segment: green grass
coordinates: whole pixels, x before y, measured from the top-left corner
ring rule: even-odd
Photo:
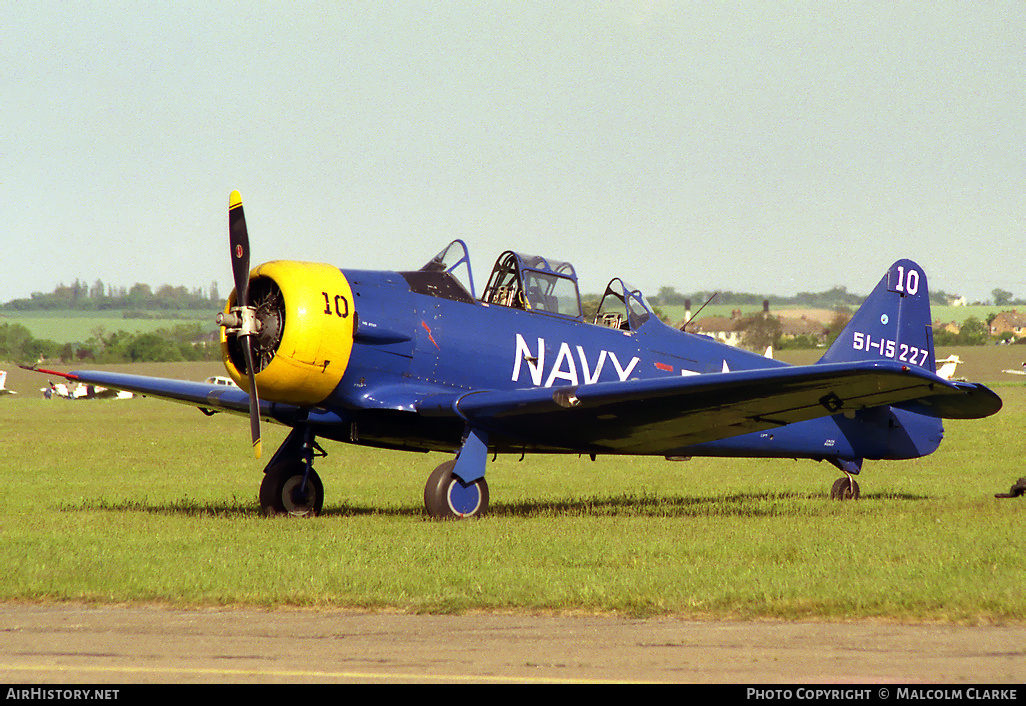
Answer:
[[[155,332],[159,329],[170,329],[180,325],[201,324],[207,331],[218,331],[214,319],[217,311],[186,310],[165,312],[142,312],[125,318],[125,312],[117,310],[101,312],[73,311],[5,311],[0,314],[0,323],[20,324],[28,328],[34,338],[54,341],[61,344],[87,342],[99,328],[108,334],[120,331],[134,334]]]
[[[1023,310],[1024,306],[1011,304],[1002,306],[992,305],[948,306],[931,306],[932,320],[944,323],[954,322],[960,324],[964,323],[967,318],[974,317],[984,323],[991,314],[995,315],[1004,311],[1010,311],[1014,309]]]
[[[1026,448],[1026,387],[999,387],[1007,407],[986,421],[948,423],[946,441],[934,456],[907,462],[868,462],[860,479],[863,497],[856,504],[829,501],[833,467],[812,462],[696,459],[682,464],[647,458],[501,457],[488,468],[493,512],[481,521],[438,523],[427,520],[422,511],[422,483],[444,456],[379,451],[325,442],[330,455],[317,464],[327,493],[324,516],[308,521],[260,517],[255,500],[263,466],[249,457],[246,419],[224,415],[207,418],[191,408],[152,400],[74,402],[7,398],[0,401],[0,563],[0,600],[155,602],[181,606],[243,605],[369,608],[417,612],[526,611],[794,619],[875,618],[970,623],[1026,620],[1025,499],[994,499],[1023,474],[1021,459]],[[284,437],[284,428],[267,427],[264,446],[273,449]]]

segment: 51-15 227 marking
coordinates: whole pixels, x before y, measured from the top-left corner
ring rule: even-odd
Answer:
[[[924,367],[929,355],[929,350],[920,348],[885,338],[875,338],[869,334],[855,331],[853,338],[853,350],[876,350],[880,356],[897,360]]]

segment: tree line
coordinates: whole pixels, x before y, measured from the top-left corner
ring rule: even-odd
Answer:
[[[860,306],[868,296],[849,292],[846,287],[840,286],[817,293],[801,292],[793,296],[766,295],[725,291],[716,292],[700,290],[689,294],[679,293],[672,287],[661,287],[656,295],[648,298],[650,302],[656,305],[684,305],[689,302],[695,307],[699,307],[715,295],[715,302],[719,304],[741,306],[761,306],[765,301],[774,307],[800,307],[830,309]],[[991,293],[991,300],[971,303],[1002,306],[1026,304],[1026,300],[1014,297],[1012,292],[997,287]],[[930,290],[930,303],[935,306],[944,306],[962,298],[958,295],[949,293],[943,290]]]
[[[187,310],[219,308],[222,304],[216,281],[206,290],[198,287],[191,290],[183,286],[162,285],[155,292],[148,284],[136,283],[130,287],[107,285],[98,278],[91,286],[77,279],[72,285],[59,284],[51,293],[34,292],[27,298],[14,299],[2,305],[0,309],[19,311],[47,310],[97,311],[130,309],[143,310]]]
[[[688,294],[679,293],[672,287],[661,287],[655,296],[648,298],[653,305],[684,305],[689,302],[695,307],[699,307],[715,295],[715,303],[719,304],[741,306],[759,306],[768,301],[772,307],[795,306],[815,308],[857,307],[866,299],[865,295],[851,293],[844,287],[836,287],[820,293],[799,293],[791,297],[727,291],[698,291]]]
[[[223,303],[215,280],[208,289],[166,285],[153,290],[149,284],[137,283],[129,287],[108,285],[98,278],[91,286],[77,279],[70,285],[59,284],[51,293],[34,292],[27,298],[15,299],[0,305],[0,310],[26,311],[35,310],[73,310],[77,311],[134,310],[166,311],[173,310],[219,309]],[[788,306],[819,308],[859,307],[867,296],[849,292],[846,287],[838,286],[818,293],[801,292],[791,297],[727,291],[698,291],[690,293],[679,293],[672,287],[661,287],[655,295],[647,298],[653,305],[684,305],[689,302],[696,308],[715,295],[717,304],[744,306],[761,306],[764,301],[775,307]],[[992,304],[1001,306],[1026,304],[1026,300],[1015,298],[1012,292],[999,288],[992,290]],[[931,290],[930,299],[932,305],[945,305],[959,297],[941,290]],[[987,305],[991,302],[974,302]]]

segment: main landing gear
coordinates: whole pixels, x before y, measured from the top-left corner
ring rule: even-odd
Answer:
[[[433,519],[458,519],[480,517],[487,513],[489,502],[488,486],[484,477],[488,452],[488,433],[468,426],[465,431],[461,447],[455,459],[439,465],[429,477],[425,486],[424,501],[427,512]]]
[[[424,488],[424,503],[429,516],[435,519],[459,519],[484,516],[487,512],[489,503],[489,492],[486,480],[482,477],[470,483],[466,483],[453,473],[457,460],[453,459],[438,466],[430,475]]]
[[[267,516],[284,515],[300,517],[312,517],[320,514],[323,507],[324,490],[321,480],[312,467],[313,458],[317,456],[324,457],[325,453],[316,443],[313,432],[307,427],[295,427],[266,466],[259,494],[261,511]]]
[[[259,495],[261,511],[267,516],[286,515],[300,517],[312,517],[320,514],[323,507],[324,493],[322,481],[312,467],[314,457],[322,457],[327,454],[316,444],[314,432],[308,427],[301,426],[293,429],[272,458],[265,469]],[[487,513],[489,506],[489,490],[484,475],[487,458],[487,435],[469,429],[457,457],[438,466],[430,475],[424,488],[424,502],[428,515],[435,519],[458,519],[480,517]]]
[[[304,479],[305,464],[301,461],[286,461],[266,470],[260,489],[260,504],[262,512],[266,515],[286,515],[302,517],[312,517],[320,514],[323,507],[323,485],[317,473],[311,468]]]

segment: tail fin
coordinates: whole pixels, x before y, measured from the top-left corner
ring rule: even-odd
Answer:
[[[904,259],[894,263],[819,362],[832,363],[877,360],[892,360],[936,372],[928,286],[926,276],[922,268],[911,260]]]

